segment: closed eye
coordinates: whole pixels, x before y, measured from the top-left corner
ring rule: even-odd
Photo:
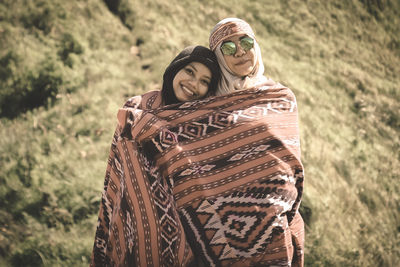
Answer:
[[[201,79],[202,84],[208,87],[210,83],[208,80],[203,79],[202,81]]]
[[[185,67],[187,68],[184,68],[185,72],[190,75],[194,75],[194,71],[189,67]]]

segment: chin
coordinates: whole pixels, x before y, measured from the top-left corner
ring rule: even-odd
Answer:
[[[235,72],[237,76],[241,76],[241,77],[249,75],[252,71],[254,67],[252,66],[250,66],[246,68],[241,68],[239,69]]]
[[[182,97],[177,97],[178,101],[181,102],[189,101],[189,99]]]
[[[242,71],[235,72],[236,75],[242,77],[249,75],[251,72],[251,70],[245,70],[247,71],[242,70]]]

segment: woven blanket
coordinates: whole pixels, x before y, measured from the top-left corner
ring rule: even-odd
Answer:
[[[303,169],[300,157],[299,130],[296,100],[291,90],[281,84],[236,92],[232,94],[161,107],[160,92],[153,92],[131,98],[118,113],[119,125],[115,133],[108,162],[92,258],[92,266],[303,266],[304,223],[298,211],[301,200],[303,187]]]

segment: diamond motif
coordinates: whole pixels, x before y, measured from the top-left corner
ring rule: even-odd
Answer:
[[[249,108],[243,111],[241,115],[248,118],[257,118],[266,115],[266,112],[264,108],[263,107],[259,107],[255,106],[256,107]]]
[[[163,217],[165,218],[162,222],[163,235],[164,234],[166,234],[171,241],[175,236],[176,233],[177,235],[177,229],[174,223],[167,217]]]
[[[237,161],[243,159],[241,158],[246,158],[252,155],[255,155],[268,149],[269,147],[269,145],[260,145],[254,148],[248,149],[247,149],[243,151],[240,153],[234,155],[227,161]]]
[[[166,194],[164,192],[160,187],[158,184],[154,192],[154,195],[157,201],[162,205],[164,204],[164,205],[168,203],[168,199]]]
[[[211,165],[207,164],[207,165],[200,166],[202,165],[196,165],[192,167],[189,169],[187,169],[182,172],[181,172],[179,176],[183,176],[197,174],[201,174],[208,171],[212,170],[216,165]]]
[[[224,224],[226,232],[240,238],[245,238],[247,233],[251,230],[250,229],[259,219],[255,216],[239,216],[235,214],[230,214],[232,215],[228,215],[226,219],[226,223]],[[225,217],[224,220],[225,222]]]
[[[266,150],[271,146],[267,145],[261,145],[257,147],[256,147],[254,151],[261,152]]]
[[[230,115],[225,113],[218,113],[213,116],[215,117],[210,116],[209,119],[210,120],[209,124],[212,126],[218,127],[217,128],[222,126],[223,127],[229,126],[231,123]]]
[[[236,161],[241,159],[246,155],[242,153],[238,153],[240,154],[236,154],[229,159],[228,161]]]
[[[182,134],[185,134],[189,136],[197,138],[201,136],[202,130],[203,127],[200,125],[189,124],[184,126],[184,132],[183,130]]]
[[[218,197],[211,202],[211,199],[202,201],[196,210],[198,215],[210,215],[207,220],[203,225],[203,229],[209,235],[208,244],[212,246],[217,246],[224,245],[224,247],[218,255],[219,260],[241,257],[249,257],[258,253],[270,236],[274,227],[280,226],[279,218],[268,216],[266,211],[272,204],[270,200],[254,198],[250,196],[245,197],[241,196],[230,195],[223,197]],[[269,220],[264,224],[260,222],[265,220]],[[265,145],[259,149],[266,149]],[[282,203],[272,203],[274,204],[282,205]]]
[[[160,142],[165,143],[170,145],[173,144],[177,143],[178,138],[177,138],[176,134],[167,129],[163,129],[160,133]]]

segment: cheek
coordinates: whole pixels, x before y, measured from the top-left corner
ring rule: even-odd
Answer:
[[[177,88],[178,82],[176,78],[174,78],[172,84],[173,89],[176,94],[176,90]]]
[[[183,79],[183,75],[182,72],[178,72],[175,76],[173,80],[172,86],[173,84],[173,88],[175,91],[177,87],[178,89],[179,82]]]
[[[224,55],[224,59],[226,64],[229,68],[232,68],[233,64],[231,58],[233,57],[227,56]]]
[[[200,98],[203,97],[208,93],[209,87],[204,85],[201,85],[199,89],[199,96]]]
[[[254,48],[250,51],[252,51],[252,59],[253,67],[256,63],[256,54],[254,50]]]

